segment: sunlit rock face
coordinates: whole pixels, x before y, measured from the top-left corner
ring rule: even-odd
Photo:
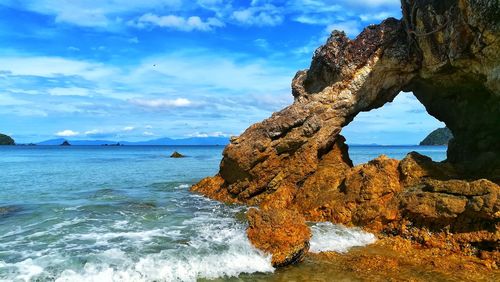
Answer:
[[[272,266],[277,267],[284,266],[302,261],[309,248],[309,241],[311,236],[311,232],[306,224],[305,220],[302,215],[295,211],[287,209],[262,209],[258,210],[253,208],[248,211],[247,216],[249,223],[249,227],[247,233],[249,240],[258,248],[268,253],[272,254]]]
[[[446,239],[461,244],[473,243],[491,251],[491,242],[499,239],[499,205],[498,201],[500,172],[500,9],[498,1],[402,0],[403,20],[387,19],[380,24],[367,27],[356,39],[351,40],[341,32],[334,31],[326,43],[315,51],[309,70],[298,72],[292,82],[294,103],[260,123],[252,125],[241,136],[233,138],[224,151],[219,174],[193,186],[193,190],[222,201],[297,210],[309,220],[324,221],[363,226],[371,231],[417,236],[405,226],[429,229],[435,232],[454,230],[461,234],[461,239]],[[341,131],[358,113],[380,107],[393,100],[400,91],[412,91],[431,115],[444,122],[454,135],[449,145],[447,163],[438,164],[418,154],[411,154],[401,162],[382,157],[360,166],[353,167]]]

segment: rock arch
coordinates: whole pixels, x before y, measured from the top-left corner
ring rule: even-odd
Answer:
[[[489,232],[499,228],[497,215],[500,205],[497,200],[500,177],[500,11],[499,1],[435,0],[418,1],[402,0],[403,20],[390,18],[377,25],[368,26],[355,40],[349,40],[343,32],[334,31],[325,44],[315,51],[309,70],[298,72],[292,82],[293,104],[260,123],[252,125],[241,136],[233,138],[224,151],[219,174],[201,181],[192,189],[210,197],[227,202],[239,202],[274,209],[282,208],[298,210],[310,220],[323,220],[364,226],[372,230],[379,231],[404,219],[426,228],[437,230],[445,227],[462,232],[480,231]],[[377,108],[394,99],[400,91],[413,92],[430,114],[446,124],[456,136],[449,146],[447,163],[437,164],[418,154],[411,154],[401,162],[382,157],[361,166],[353,167],[340,132],[359,112]],[[493,181],[467,182],[484,177]],[[426,210],[415,208],[424,205]]]

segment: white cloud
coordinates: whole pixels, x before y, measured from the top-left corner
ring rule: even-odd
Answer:
[[[110,28],[121,23],[120,19],[120,15],[124,15],[139,11],[145,11],[158,8],[179,9],[182,3],[182,0],[145,0],[141,1],[131,0],[110,0],[88,1],[56,0],[20,1],[7,1],[7,5],[19,7],[42,14],[51,15],[55,17],[55,22],[72,24],[87,27]]]
[[[145,136],[154,136],[156,135],[152,132],[148,131],[144,131],[142,134]]]
[[[293,0],[289,2],[289,6],[297,10],[303,9],[301,10],[308,12],[312,11],[324,13],[327,12],[335,12],[343,10],[345,11],[347,7],[360,9],[387,8],[395,7],[398,8],[400,7],[400,0],[372,0],[368,1],[364,0]]]
[[[262,48],[263,49],[268,49],[269,47],[269,42],[265,39],[259,38],[254,40],[254,44],[258,47]]]
[[[161,27],[170,28],[183,31],[191,31],[195,30],[204,31],[209,31],[216,27],[221,27],[225,25],[219,19],[211,17],[204,21],[198,16],[193,16],[186,18],[174,15],[159,16],[151,13],[147,13],[140,17],[135,21],[130,22],[130,24],[139,28],[142,28],[150,26],[156,26]]]
[[[376,23],[390,16],[397,17],[401,17],[400,0],[377,0],[373,1],[351,0],[296,0],[289,3],[287,8],[292,11],[292,16],[293,20],[304,24],[332,26],[344,26],[348,34],[354,37],[361,28],[359,27],[354,28],[354,25],[350,22],[362,20],[367,23]]]
[[[19,93],[32,95],[36,95],[41,93],[41,91],[40,90],[32,89],[21,89],[16,88],[12,89],[6,89],[6,91],[13,93]]]
[[[284,16],[280,8],[270,4],[266,4],[262,6],[254,6],[243,9],[237,10],[232,13],[232,18],[236,21],[245,25],[268,26],[274,26],[282,23],[284,19]]]
[[[127,127],[119,128],[114,128],[94,129],[85,131],[84,134],[85,135],[89,137],[111,137],[111,136],[115,137],[120,136],[124,134],[130,133],[136,130],[138,128],[131,126],[125,126]]]
[[[62,137],[71,137],[79,135],[81,133],[71,130],[67,130],[69,129],[61,131],[60,131],[54,134],[57,136]]]
[[[280,63],[273,63],[255,57],[251,60],[247,60],[226,54],[217,54],[210,50],[199,49],[176,53],[155,56],[144,60],[142,64],[133,71],[127,79],[130,84],[137,81],[149,88],[154,84],[161,87],[150,91],[164,92],[165,84],[174,87],[174,92],[183,93],[185,87],[189,86],[191,90],[200,89],[204,91],[230,90],[234,94],[252,91],[260,93],[280,91],[284,89],[289,89],[290,82],[297,69],[279,68]]]
[[[361,31],[361,27],[359,22],[352,20],[353,21],[348,21],[335,23],[327,26],[326,28],[326,32],[330,33],[334,30],[338,30],[343,31],[350,37],[353,38],[358,35]]]
[[[391,13],[387,12],[383,12],[368,14],[363,14],[359,16],[360,19],[365,22],[374,21],[380,21],[392,16],[393,16]]]
[[[91,130],[89,130],[84,132],[85,135],[93,135],[100,134],[104,131],[96,129],[95,129]]]
[[[0,98],[0,106],[7,106],[22,105],[29,104],[28,102],[18,99],[6,93],[1,93]]]
[[[220,131],[215,131],[217,132],[196,132],[192,134],[188,135],[191,137],[204,137],[202,138],[211,137],[228,137],[234,135],[234,134],[225,133]]]
[[[68,87],[70,88],[53,88],[48,90],[48,94],[55,96],[89,96],[89,90],[84,88],[72,87]]]
[[[129,102],[135,105],[150,108],[165,108],[180,107],[184,107],[191,106],[193,103],[189,100],[185,98],[178,98],[174,100],[164,99],[130,99]]]
[[[49,77],[54,77],[62,75],[71,76],[80,76],[87,79],[95,79],[111,75],[115,73],[117,69],[98,63],[75,60],[58,57],[36,56],[13,56],[11,57],[0,57],[0,72],[4,71],[13,75]]]
[[[355,17],[370,21],[382,19],[384,14],[400,17],[400,0],[297,0],[284,1],[254,0],[247,5],[233,1],[215,0],[199,0],[195,1],[175,0],[110,0],[88,1],[52,0],[22,1],[3,0],[4,5],[52,16],[57,23],[64,23],[113,31],[120,31],[127,27],[126,23],[135,27],[155,26],[166,27],[178,30],[189,31],[198,30],[205,31],[224,26],[224,22],[232,21],[238,24],[264,26],[273,26],[281,24],[287,17],[302,23],[326,25],[333,24],[338,20],[345,21]],[[204,15],[208,13],[211,17],[204,19],[199,16],[184,17],[180,16],[194,12]]]
[[[279,58],[264,59],[244,54],[229,53],[222,50],[215,52],[211,49],[199,48],[161,54],[139,59],[137,63],[126,64],[119,70],[114,69],[112,62],[106,62],[101,65],[90,61],[77,60],[16,54],[16,63],[43,60],[38,68],[13,69],[14,61],[0,56],[0,61],[9,62],[8,67],[0,64],[0,69],[6,69],[11,71],[0,72],[0,89],[22,89],[26,91],[37,90],[40,94],[32,95],[3,91],[12,96],[29,102],[23,105],[0,107],[0,111],[14,116],[33,115],[35,110],[41,115],[59,118],[60,124],[55,128],[49,128],[50,132],[58,132],[62,127],[70,128],[79,133],[79,137],[103,138],[141,138],[143,132],[152,132],[159,136],[183,137],[193,132],[204,130],[208,132],[221,130],[238,133],[249,124],[267,117],[271,112],[279,109],[283,104],[276,104],[277,96],[284,92],[288,98],[287,104],[293,100],[290,94],[290,81],[296,71],[295,67],[279,67],[286,64]],[[89,96],[55,96],[49,94],[68,94],[67,88],[89,89]],[[130,132],[122,131],[126,127],[140,123],[154,125],[155,131],[141,126]],[[110,70],[108,75],[91,75],[87,72],[94,72],[100,68]],[[172,119],[167,124],[161,112],[167,109]],[[106,120],[106,124],[117,124],[114,128],[101,128],[102,120]],[[75,121],[83,127],[74,128]],[[0,93],[0,102],[6,96]],[[56,126],[49,123],[44,126]],[[13,101],[3,101],[9,104]],[[39,123],[46,124],[47,120]]]
[[[134,44],[138,44],[140,42],[138,38],[136,37],[131,37],[133,38],[129,38],[127,41],[130,43]]]
[[[135,130],[135,127],[131,126],[126,126],[128,127],[124,127],[122,130],[126,132],[132,131]]]

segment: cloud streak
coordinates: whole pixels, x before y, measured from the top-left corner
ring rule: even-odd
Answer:
[[[63,137],[72,137],[80,135],[80,133],[79,132],[67,129],[66,130],[60,131],[55,133],[56,136]]]
[[[165,99],[154,99],[150,100],[144,99],[133,99],[129,100],[130,103],[139,106],[147,108],[156,108],[154,109],[163,108],[173,108],[188,107],[194,104],[189,100],[185,98],[178,98],[173,100]]]
[[[213,17],[203,20],[197,16],[192,16],[185,18],[180,16],[172,15],[160,16],[150,13],[148,13],[141,16],[135,21],[131,21],[129,24],[138,28],[157,27],[166,28],[170,28],[182,31],[192,31],[196,30],[201,31],[210,31],[218,27],[223,27],[225,24],[218,19]]]

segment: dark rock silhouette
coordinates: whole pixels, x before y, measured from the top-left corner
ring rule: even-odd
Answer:
[[[61,146],[71,146],[71,145],[66,139],[64,142],[59,145]]]
[[[448,144],[453,137],[453,135],[451,131],[446,127],[442,128],[439,128],[433,131],[421,141],[419,145],[425,145],[429,146],[438,145],[448,145]]]
[[[4,134],[0,134],[0,145],[15,145],[15,143],[14,139],[13,139],[9,136]]]

